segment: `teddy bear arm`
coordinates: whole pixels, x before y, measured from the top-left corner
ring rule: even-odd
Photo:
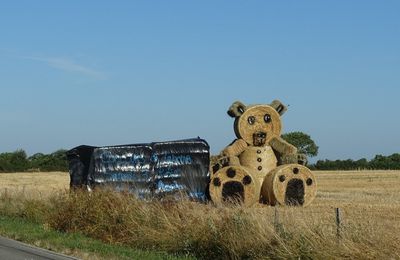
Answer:
[[[274,151],[278,152],[281,155],[286,155],[297,154],[297,148],[286,141],[280,137],[275,137],[271,139],[270,144]]]
[[[229,157],[234,156],[239,156],[247,147],[247,143],[242,139],[237,139],[231,144],[226,147],[222,152],[222,154]]]
[[[308,162],[307,156],[304,154],[298,153],[300,154],[293,154],[283,155],[278,158],[278,163],[279,165],[290,164],[300,164],[306,166]]]
[[[229,159],[229,165],[240,165],[240,162],[238,157],[247,147],[247,143],[242,139],[238,139],[233,142],[233,143],[229,145],[222,151],[222,155],[228,157]]]
[[[273,149],[278,153],[278,163],[279,165],[288,164],[298,164],[307,165],[308,159],[307,161],[307,156],[304,154],[298,153],[298,151],[296,147],[290,144],[281,138],[280,137],[276,137],[271,140],[270,144]]]

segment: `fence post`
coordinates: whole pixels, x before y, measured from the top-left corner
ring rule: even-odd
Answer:
[[[335,208],[336,222],[336,228],[337,226],[336,232],[337,238],[340,240],[342,237],[341,231],[342,227],[341,229],[342,218],[341,209],[339,208]]]
[[[279,213],[276,205],[274,208],[274,222],[275,232],[278,232],[276,233],[280,232],[279,216]]]

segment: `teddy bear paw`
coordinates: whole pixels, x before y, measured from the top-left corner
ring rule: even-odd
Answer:
[[[257,190],[258,185],[256,179],[244,168],[240,166],[228,166],[221,169],[214,174],[211,179],[209,190],[212,201],[217,204],[231,203],[236,204],[241,204],[246,206],[250,206],[259,200],[259,189]]]
[[[281,204],[279,205],[302,206],[307,206],[316,197],[316,181],[312,172],[305,166],[298,164],[288,164],[286,165],[282,165],[273,170],[265,177],[261,190],[261,194],[262,202],[272,205]]]

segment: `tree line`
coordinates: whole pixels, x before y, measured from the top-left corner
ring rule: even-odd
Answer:
[[[66,150],[61,149],[57,151],[50,154],[37,153],[29,157],[24,150],[20,149],[13,152],[0,153],[0,172],[14,172],[37,171],[68,171],[68,166],[66,154]]]
[[[37,153],[29,157],[24,150],[19,150],[9,153],[0,153],[0,172],[11,172],[34,171],[68,171],[68,165],[66,153],[66,150],[61,149],[50,154]],[[380,155],[376,155],[373,159],[369,160],[365,159],[355,160],[350,159],[344,160],[319,160],[314,164],[307,165],[311,170],[361,170],[365,169],[376,170],[400,170],[400,153],[395,153],[388,156]],[[299,152],[311,157],[317,156],[319,148],[309,135],[299,131],[287,133],[282,135],[283,139],[297,147]]]
[[[37,153],[29,157],[24,150],[19,150],[12,152],[4,153],[0,153],[0,172],[14,172],[37,171],[68,171],[68,164],[66,155],[66,151],[62,149],[50,154]],[[395,153],[389,156],[377,155],[372,159],[368,160],[364,158],[357,160],[348,159],[346,160],[319,160],[314,164],[307,165],[311,170],[363,170],[367,169],[372,170],[400,170],[400,153]]]
[[[388,156],[380,155],[376,155],[373,159],[369,160],[364,158],[357,160],[348,159],[346,160],[318,160],[315,164],[308,166],[312,169],[317,170],[362,170],[366,169],[373,170],[400,170],[400,153],[395,153]]]
[[[307,165],[311,170],[363,170],[367,169],[374,170],[396,170],[400,169],[400,153],[395,153],[388,156],[380,155],[376,155],[373,159],[369,160],[364,158],[357,160],[348,159],[346,160],[331,160],[327,159],[323,160],[319,160],[314,164]],[[283,139],[297,147],[299,153],[303,153],[309,157],[313,157],[317,155],[319,148],[309,135],[302,132],[296,131],[281,135]]]

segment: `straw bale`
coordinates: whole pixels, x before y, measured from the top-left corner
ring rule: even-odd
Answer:
[[[291,164],[295,163],[303,165],[307,165],[308,160],[306,155],[304,154],[286,154],[288,155],[284,155],[280,156],[279,164],[281,165],[284,164]]]
[[[273,169],[277,168],[277,159],[274,152],[270,146],[260,147],[249,146],[239,157],[240,161],[240,164],[250,170],[252,176],[257,179],[260,184],[262,184],[266,175]]]
[[[282,138],[278,136],[274,136],[276,137],[271,138],[269,142],[269,143],[275,151],[282,155],[295,154],[297,153],[297,148],[291,144],[286,141]]]
[[[260,193],[259,194],[260,187],[260,183],[252,175],[248,170],[243,167],[239,166],[228,166],[221,169],[214,174],[211,178],[209,189],[210,195],[213,202],[217,204],[232,203],[240,203],[245,206],[250,206],[259,201]]]
[[[275,100],[269,105],[272,107],[281,115],[283,115],[287,110],[287,106],[283,105],[279,100]]]
[[[231,144],[225,148],[222,152],[224,155],[229,156],[237,156],[241,154],[247,147],[247,142],[242,139],[237,139]]]
[[[262,132],[267,134],[265,142],[267,144],[272,138],[276,136],[280,136],[282,127],[280,116],[276,110],[270,106],[266,105],[253,105],[255,106],[248,107],[242,116],[238,117],[235,122],[235,132],[238,138],[241,138],[249,144],[253,146],[253,134],[255,133]],[[269,115],[270,118],[268,122],[265,122],[265,115]],[[252,124],[248,122],[251,120]]]
[[[229,116],[234,117],[238,117],[242,115],[246,109],[246,107],[243,103],[239,101],[235,101],[228,110],[227,112]]]
[[[290,164],[286,165],[283,165],[276,168],[267,175],[262,185],[261,192],[261,200],[265,203],[272,205],[280,204],[283,205],[299,205],[306,206],[310,204],[316,196],[317,186],[315,178],[312,172],[305,166],[297,164]]]
[[[239,158],[236,156],[233,156],[229,157],[229,164],[227,165],[235,166],[239,166],[241,165],[240,162]]]

